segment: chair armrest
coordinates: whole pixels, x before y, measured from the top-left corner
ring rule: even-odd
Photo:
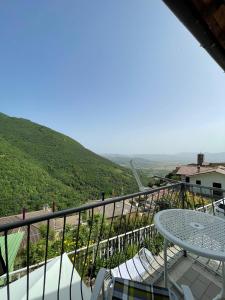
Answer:
[[[189,287],[185,285],[181,285],[183,291],[184,299],[185,300],[194,300],[194,298],[191,291]]]
[[[104,290],[104,279],[107,272],[107,270],[103,268],[101,268],[98,273],[97,277],[95,281],[94,288],[93,288],[90,300],[97,300],[100,295],[101,290]],[[104,300],[104,295],[103,298]]]

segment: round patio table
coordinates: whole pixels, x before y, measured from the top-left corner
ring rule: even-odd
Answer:
[[[180,209],[169,209],[158,212],[155,216],[154,220],[157,230],[161,233],[164,238],[164,260],[165,258],[164,274],[165,286],[167,286],[168,279],[167,264],[167,247],[168,241],[172,242],[182,248],[198,255],[220,261],[222,262],[223,286],[220,294],[215,297],[214,300],[225,299],[225,268],[224,264],[225,260],[225,220],[219,217],[205,213],[192,210]]]

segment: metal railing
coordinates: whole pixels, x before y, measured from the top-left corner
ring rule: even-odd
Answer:
[[[177,208],[197,209],[205,212],[216,213],[219,204],[223,205],[225,194],[225,190],[178,182],[152,190],[95,202],[81,207],[64,210],[0,226],[0,233],[4,238],[4,245],[2,251],[6,271],[0,278],[1,289],[6,289],[6,299],[11,299],[11,283],[21,277],[26,275],[26,290],[23,295],[29,300],[31,296],[30,277],[34,270],[42,266],[43,272],[42,299],[46,298],[48,288],[46,284],[47,264],[55,257],[60,257],[60,263],[58,273],[54,275],[57,277],[56,291],[57,299],[61,299],[60,294],[63,258],[63,254],[67,253],[72,265],[71,278],[68,282],[69,295],[70,299],[74,299],[72,287],[74,272],[78,273],[80,277],[80,299],[85,299],[82,289],[84,288],[82,282],[91,289],[98,270],[102,267],[112,269],[132,258],[144,247],[156,255],[162,250],[162,239],[154,228],[153,220],[155,213],[162,209]],[[10,245],[8,241],[11,232],[24,231],[24,240],[14,262],[14,270],[11,269],[10,260]],[[40,233],[38,239],[32,240],[32,228],[35,224]],[[61,230],[54,230],[57,220],[61,225]],[[75,299],[79,299],[77,293]],[[222,199],[216,202],[219,197]]]

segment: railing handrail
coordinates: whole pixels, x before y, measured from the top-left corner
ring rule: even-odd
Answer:
[[[148,228],[156,226],[153,224],[151,224],[140,228],[139,228],[129,231],[129,232],[118,235],[118,236],[116,235],[108,239],[103,240],[99,242],[99,246],[101,244],[107,243],[109,241],[116,240],[121,238],[125,236],[127,237],[128,236],[141,231]],[[94,247],[97,246],[97,243],[93,243],[95,244],[90,244],[89,247],[85,246],[81,248],[80,248],[77,250],[76,251],[78,253],[89,248],[89,249]],[[66,252],[68,253],[66,254],[70,255],[74,253],[75,251]]]
[[[183,182],[179,181],[179,182],[169,185],[163,187],[159,187],[148,191],[139,192],[122,196],[111,198],[106,199],[102,202],[101,199],[97,200],[93,203],[89,203],[78,207],[66,209],[59,211],[55,212],[51,212],[48,214],[33,217],[28,219],[16,221],[0,225],[0,232],[6,231],[25,226],[34,224],[40,222],[51,220],[56,218],[60,218],[84,211],[89,209],[93,209],[102,206],[106,206],[106,205],[115,203],[132,198],[145,195],[150,195],[160,191],[172,188],[183,185],[191,187],[196,187],[199,189],[205,189],[219,191],[225,193],[225,189],[218,188],[199,185],[196,184]]]
[[[44,221],[47,221],[52,219],[59,218],[67,216],[87,210],[96,208],[102,206],[107,206],[105,205],[116,203],[125,200],[140,196],[153,194],[162,190],[173,188],[177,186],[181,185],[181,183],[178,183],[174,184],[170,184],[172,185],[157,188],[147,191],[134,193],[132,194],[112,198],[101,201],[100,200],[97,202],[86,204],[82,206],[67,209],[55,212],[50,213],[43,216],[38,216],[23,220],[21,220],[1,225],[0,226],[0,232],[6,231],[25,226]]]
[[[199,189],[206,189],[210,190],[214,191],[212,190],[219,191],[225,193],[225,189],[213,187],[205,186],[192,183],[183,182],[184,185],[186,186],[190,186],[197,187]]]
[[[123,233],[117,236],[118,235],[113,236],[108,239],[103,240],[99,242],[99,245],[101,245],[110,241],[117,240],[125,236],[127,237],[137,232],[141,232],[141,231],[152,227],[153,229],[155,225],[154,223],[152,224],[135,229],[125,233]],[[73,251],[65,252],[67,255],[71,255],[76,252],[76,253],[80,253],[82,251],[88,250],[86,249],[89,248],[89,250],[94,247],[97,246],[97,242],[93,244],[89,245],[89,247],[85,246]],[[27,270],[27,267],[26,267],[10,272],[9,275],[15,275],[23,272]],[[44,265],[45,261],[43,261],[30,266],[29,265],[29,270],[31,270],[37,267]],[[212,204],[213,203],[208,204],[195,209],[197,210],[206,209],[213,205]],[[0,279],[4,279],[6,276],[6,274],[0,276]],[[214,202],[214,204],[216,204],[220,202],[222,200],[220,199]],[[46,261],[49,262],[54,259],[54,257],[49,259]]]
[[[196,210],[200,210],[203,209],[203,210],[208,208],[212,206],[212,203],[196,208]],[[220,202],[222,200],[220,199],[216,201],[215,200],[214,205]]]
[[[154,223],[152,224],[135,229],[125,233],[123,233],[117,236],[117,235],[101,241],[98,243],[101,245],[110,241],[116,240],[121,238],[125,236],[130,236],[130,235],[143,230],[150,228],[154,228],[155,224]],[[76,253],[80,253],[82,251],[87,250],[88,247],[86,246],[83,247],[69,252],[65,252],[68,254],[66,255],[71,255],[76,252]],[[19,274],[27,270],[27,267],[26,267],[10,272],[9,274],[10,276],[14,275]],[[44,265],[45,261],[43,261],[30,266],[29,265],[29,270],[31,270],[37,267]],[[197,210],[206,209],[213,205],[211,203],[204,206],[205,207],[202,206],[196,209]],[[90,245],[89,246],[89,250],[97,245],[97,243],[95,243]],[[4,279],[6,276],[6,274],[0,276],[0,279]],[[214,202],[214,204],[216,204],[220,202],[222,200],[220,199]],[[47,262],[49,262],[53,260],[54,258],[55,257],[48,259]],[[198,186],[199,188],[199,185],[195,185]]]

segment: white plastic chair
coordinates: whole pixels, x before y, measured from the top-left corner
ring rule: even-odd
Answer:
[[[112,290],[114,285],[114,278],[120,278],[124,279],[137,281],[142,282],[149,276],[148,271],[151,267],[151,263],[155,260],[152,254],[147,248],[142,248],[134,257],[128,260],[117,267],[113,269],[109,270],[102,268],[99,272],[95,282],[95,286],[92,293],[91,300],[97,300],[99,295],[102,294],[103,299],[110,299],[110,290]],[[183,295],[185,300],[194,300],[192,293],[189,287],[183,284],[179,290]],[[176,294],[169,289],[170,295],[170,300],[176,300],[177,298]]]
[[[121,264],[117,267],[111,270],[111,273],[113,277],[117,277],[125,279],[129,279],[142,282],[147,277],[149,276],[148,271],[151,267],[151,264],[154,259],[151,253],[148,249],[144,248],[142,248],[134,257]]]
[[[111,299],[114,286],[115,278],[112,278],[112,279],[108,284],[106,289],[105,286],[104,281],[108,274],[108,270],[101,268],[99,272],[95,282],[95,286],[94,286],[92,294],[90,300],[98,300],[100,296],[101,298],[102,299],[107,300]],[[182,285],[181,287],[184,299],[185,300],[194,300],[194,298],[191,291],[189,287],[185,285]],[[169,289],[168,288],[170,297],[171,300],[177,300],[178,298],[176,294],[172,291]]]

